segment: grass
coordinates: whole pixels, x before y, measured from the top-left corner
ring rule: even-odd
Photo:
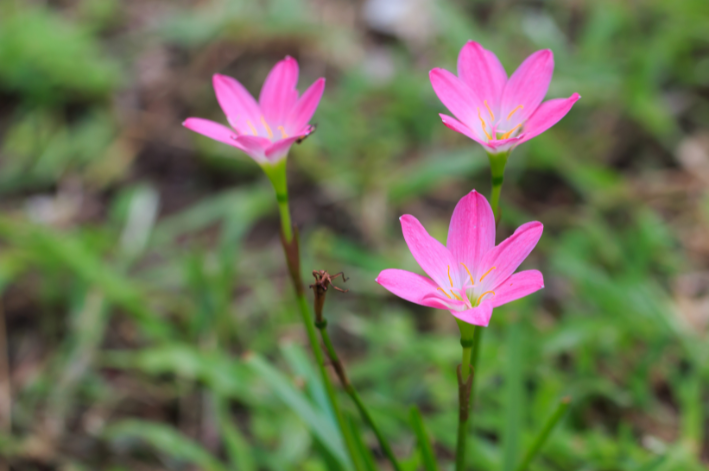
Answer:
[[[398,216],[413,213],[441,241],[455,202],[472,187],[489,196],[489,165],[482,149],[444,127],[436,114],[443,111],[427,80],[431,67],[454,69],[457,51],[471,37],[496,52],[509,73],[533,50],[552,48],[557,65],[548,97],[582,94],[571,113],[550,131],[515,150],[507,167],[498,240],[529,219],[544,222],[545,234],[525,266],[543,270],[545,290],[496,310],[482,346],[468,452],[471,470],[514,469],[564,396],[573,398],[568,412],[528,470],[689,471],[707,467],[707,338],[709,195],[707,4],[702,0],[667,1],[423,2],[405,22],[376,26],[366,19],[379,2],[281,0],[266,2],[193,2],[89,0],[43,3],[0,0],[0,285],[8,355],[10,392],[0,399],[0,465],[15,470],[301,470],[341,469],[346,460],[323,389],[311,360],[279,246],[277,206],[267,180],[247,157],[180,127],[189,115],[223,120],[209,81],[215,71],[238,77],[254,94],[272,64],[289,53],[301,62],[300,90],[319,76],[327,76],[326,93],[315,117],[319,130],[291,152],[289,166],[294,221],[300,228],[303,273],[316,269],[347,273],[349,293],[330,292],[325,309],[330,334],[353,382],[406,470],[431,469],[431,452],[445,471],[454,459],[459,345],[453,317],[394,299],[373,281],[381,268],[418,269],[401,238]],[[338,399],[358,436],[366,468],[387,469],[385,459],[344,393]]]

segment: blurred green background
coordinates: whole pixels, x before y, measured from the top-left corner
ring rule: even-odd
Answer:
[[[348,294],[332,292],[325,307],[330,329],[352,379],[409,471],[420,461],[408,418],[409,405],[419,405],[444,470],[453,458],[457,410],[456,368],[461,350],[453,316],[396,299],[373,281],[382,268],[418,269],[401,238],[398,216],[413,213],[441,241],[456,201],[473,188],[490,193],[488,162],[482,147],[442,126],[437,113],[444,110],[427,81],[432,67],[454,70],[458,50],[471,38],[497,53],[509,74],[531,51],[552,48],[557,64],[548,97],[583,96],[562,123],[514,151],[507,169],[498,242],[526,220],[543,221],[545,235],[524,266],[543,270],[546,289],[495,311],[483,345],[470,444],[471,470],[508,470],[563,395],[573,397],[570,412],[530,468],[534,471],[690,471],[709,463],[707,326],[709,322],[709,2],[652,0],[263,0],[0,0],[0,287],[2,291],[0,345],[0,469],[4,470],[338,470],[314,371],[283,262],[274,194],[259,168],[246,155],[180,127],[185,117],[200,116],[226,123],[210,86],[214,72],[235,76],[255,95],[272,64],[289,54],[299,59],[301,92],[320,75],[328,82],[315,119],[319,130],[289,154],[289,173],[294,219],[301,229],[304,273],[317,269],[346,272]],[[380,469],[388,469],[372,434],[360,427]],[[359,420],[344,394],[340,401],[355,423]]]

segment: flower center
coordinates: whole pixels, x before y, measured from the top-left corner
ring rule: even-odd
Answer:
[[[490,116],[490,130],[488,131],[488,125],[482,115],[481,109],[478,106],[477,110],[482,129],[488,141],[499,140],[504,140],[510,138],[515,131],[523,125],[524,121],[521,122],[508,131],[503,133],[496,131],[497,125],[495,122],[495,117],[486,99],[484,105]],[[523,109],[524,105],[518,105],[507,115],[506,121],[509,121],[516,112]]]
[[[271,128],[265,119],[263,115],[261,115],[260,120],[263,128],[266,132],[269,139],[274,141],[274,134]],[[251,121],[252,120],[247,120],[246,123],[251,131],[253,136],[260,136],[259,132]],[[285,139],[289,137],[284,128],[285,127],[281,125],[276,128],[282,133],[282,138]]]
[[[469,278],[469,283],[467,279],[461,287],[456,287],[451,276],[450,264],[447,268],[447,272],[450,288],[437,287],[437,290],[441,291],[450,301],[455,300],[465,302],[467,310],[468,309],[478,306],[485,296],[489,294],[495,296],[495,292],[491,290],[485,291],[478,295],[475,288],[475,281],[469,269],[465,264],[460,262]],[[477,283],[481,283],[496,267],[493,266],[482,275]],[[461,293],[465,293],[465,297],[461,296]]]

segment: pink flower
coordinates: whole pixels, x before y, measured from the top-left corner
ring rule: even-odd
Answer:
[[[434,90],[441,101],[457,119],[440,113],[442,121],[448,127],[480,143],[491,154],[506,152],[547,130],[565,116],[580,96],[576,93],[565,99],[553,99],[542,103],[552,77],[554,65],[553,53],[549,50],[538,51],[529,56],[508,80],[506,73],[495,54],[470,40],[462,49],[458,57],[458,76],[438,67],[430,71],[430,79]]]
[[[308,124],[320,101],[325,85],[325,78],[319,78],[299,98],[296,87],[299,73],[298,62],[289,56],[275,65],[269,74],[263,86],[257,103],[248,91],[236,80],[230,77],[217,74],[213,76],[213,84],[218,101],[227,118],[231,128],[222,125],[209,120],[198,118],[189,118],[182,124],[187,128],[211,138],[242,150],[260,164],[275,164],[286,156],[292,144],[296,141],[305,137],[313,131],[313,126]]]
[[[425,306],[449,310],[453,316],[469,324],[487,326],[494,308],[530,294],[544,287],[543,276],[538,270],[527,270],[513,274],[533,249],[541,237],[543,226],[538,222],[532,222],[522,225],[507,239],[495,247],[495,220],[490,206],[485,198],[474,190],[459,201],[452,215],[448,234],[447,247],[429,235],[417,219],[410,215],[404,215],[400,219],[405,240],[414,258],[431,279],[404,270],[388,269],[381,272],[376,281],[392,293],[406,300]]]

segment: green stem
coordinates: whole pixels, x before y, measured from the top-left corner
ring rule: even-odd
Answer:
[[[335,390],[325,367],[324,357],[318,341],[309,307],[305,296],[302,292],[297,295],[297,298],[302,320],[306,328],[308,338],[323,382],[335,417],[341,431],[350,456],[357,469],[362,469],[358,459],[356,444],[349,428],[345,422],[337,401]]]
[[[278,205],[280,216],[282,232],[287,243],[292,242],[293,238],[293,233],[292,224],[289,207],[289,201],[287,193],[285,194],[281,194],[277,193],[276,196],[278,201]]]
[[[492,209],[495,216],[496,222],[499,222],[500,214],[499,203],[502,185],[504,181],[504,173],[508,157],[509,157],[509,152],[494,154],[488,154],[490,164],[492,185],[490,203]]]
[[[364,469],[364,465],[359,458],[356,442],[352,436],[350,428],[345,421],[337,401],[335,390],[325,367],[323,352],[318,342],[311,312],[306,297],[300,274],[300,263],[298,241],[294,234],[289,209],[287,187],[285,183],[285,164],[281,167],[277,167],[278,172],[269,169],[269,176],[276,192],[281,219],[283,244],[284,252],[295,291],[302,321],[306,329],[309,342],[317,364],[331,406],[349,454],[355,469],[359,471]]]
[[[552,416],[547,421],[543,428],[537,436],[518,467],[517,466],[516,471],[524,471],[535,457],[557,424],[564,415],[570,404],[570,397],[566,397],[561,400]]]
[[[372,417],[353,386],[349,381],[343,366],[331,341],[326,327],[327,323],[325,321],[316,324],[319,330],[328,355],[345,390],[355,404],[362,418],[373,431],[384,453],[387,457],[396,471],[401,471],[401,468],[391,447],[374,421]]]
[[[479,371],[477,370],[479,355],[480,347],[484,331],[483,327],[475,327],[473,334],[473,345],[471,350],[470,359],[470,363],[472,367],[474,372]],[[471,391],[470,396],[470,407],[471,411],[474,411],[475,401],[475,387],[476,377],[474,377],[472,381]]]
[[[464,471],[465,467],[467,428],[469,417],[467,410],[470,405],[463,402],[469,401],[469,393],[459,393],[459,417],[456,453],[456,471]],[[462,350],[461,373],[462,382],[466,383],[470,374],[470,362],[472,345],[469,346],[467,340],[460,340],[463,346]],[[459,388],[464,388],[463,384],[459,384]],[[462,410],[466,410],[465,414]]]

